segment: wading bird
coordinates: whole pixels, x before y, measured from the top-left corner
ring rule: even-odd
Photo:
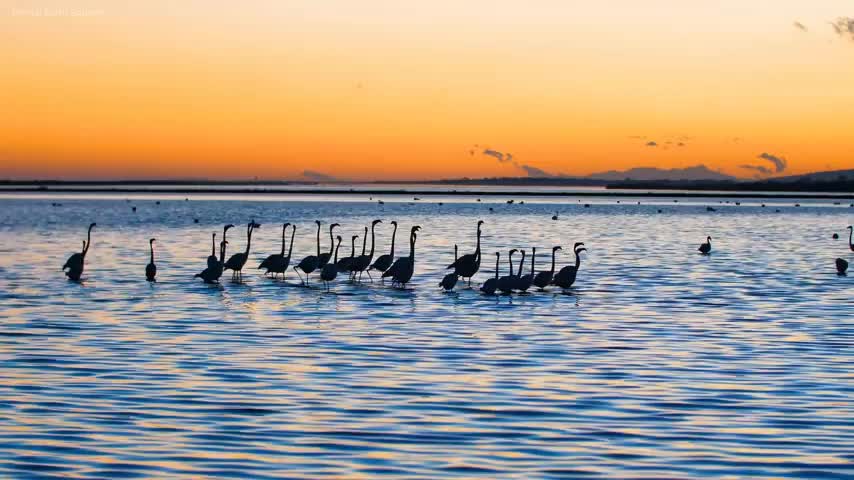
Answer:
[[[484,221],[480,220],[477,223],[477,240],[476,249],[474,253],[461,256],[453,263],[446,268],[449,269],[454,269],[454,273],[459,277],[466,279],[469,287],[471,286],[471,279],[479,270],[481,262],[481,236],[482,234],[481,227]]]
[[[852,237],[854,237],[854,227],[850,226],[846,227],[849,231],[849,249],[854,252],[854,242],[852,242]]]
[[[494,276],[486,280],[481,287],[480,291],[487,295],[493,296],[497,288],[497,284],[499,279],[499,272],[500,252],[496,252],[496,261],[495,272]]]
[[[397,221],[392,221],[391,223],[394,227],[391,244],[390,253],[379,256],[368,269],[370,270],[376,270],[383,273],[390,268],[394,261],[395,239],[398,226]]]
[[[410,239],[410,253],[408,257],[403,257],[397,260],[387,271],[382,274],[383,277],[392,277],[392,286],[397,285],[403,289],[410,280],[414,273],[415,253],[415,244],[417,236],[416,232],[420,230],[421,226],[413,226],[411,230]]]
[[[355,241],[360,237],[357,235],[353,235],[351,238],[351,256],[342,258],[336,262],[336,266],[339,273],[349,273],[351,270],[351,266],[355,258]]]
[[[512,293],[513,288],[515,285],[516,276],[513,270],[512,255],[518,251],[517,249],[513,249],[509,251],[508,261],[509,263],[509,274],[498,279],[497,288],[504,294],[508,294]]]
[[[532,246],[531,267],[531,272],[525,275],[521,275],[522,269],[522,264],[520,263],[519,271],[517,275],[519,278],[517,283],[516,290],[524,293],[530,288],[533,283],[535,275],[535,268],[536,248]],[[524,258],[524,250],[523,252],[523,260]]]
[[[363,254],[354,260],[352,266],[352,270],[353,274],[358,273],[359,275],[359,280],[360,282],[362,273],[366,271],[371,264],[375,251],[375,226],[383,221],[376,219],[371,223],[371,247],[369,255],[364,255],[364,245],[366,245],[366,240],[363,244]],[[372,282],[372,278],[368,270],[368,275],[371,282]],[[366,236],[367,238],[367,231]]]
[[[242,281],[242,270],[248,260],[251,244],[251,239],[254,229],[262,227],[253,220],[247,225],[247,238],[246,251],[232,255],[224,265],[224,268],[232,270],[232,280]]]
[[[711,240],[712,240],[710,236],[708,236],[706,242],[701,244],[698,249],[699,252],[704,255],[708,255],[711,251],[712,246],[711,245]]]
[[[315,222],[317,226],[316,243],[317,255],[312,255],[304,257],[293,269],[299,275],[301,280],[304,285],[308,284],[309,275],[318,268],[320,252],[320,240],[321,222],[317,219]],[[305,279],[300,275],[299,271],[305,272]]]
[[[539,288],[540,291],[544,291],[544,290],[551,282],[555,272],[556,250],[562,250],[562,246],[556,246],[552,248],[552,254],[551,269],[548,271],[542,271],[536,274],[534,278],[532,283]]]
[[[87,232],[87,240],[83,242],[82,248],[81,252],[72,254],[67,260],[62,269],[70,280],[75,281],[79,281],[84,270],[85,262],[85,257],[91,245],[91,231],[96,225],[96,223],[91,223]]]
[[[323,266],[320,273],[321,280],[325,282],[327,293],[330,289],[329,283],[334,280],[337,276],[338,271],[337,267],[338,253],[342,238],[340,235],[336,237],[337,243],[334,249],[334,256],[333,261]]]
[[[228,243],[226,239],[227,231],[235,226],[232,224],[228,224],[224,226],[223,233],[223,237],[220,243],[220,256],[218,260],[215,256],[212,261],[210,257],[208,259],[208,267],[198,274],[195,275],[195,278],[202,278],[205,283],[218,283],[219,279],[223,273],[226,249]]]
[[[155,262],[153,245],[156,239],[152,238],[149,240],[150,248],[150,261],[146,267],[145,274],[146,272],[146,280],[150,282],[154,282],[156,277],[157,269]]]
[[[557,286],[565,290],[570,288],[575,282],[580,265],[580,252],[586,251],[586,248],[580,247],[574,248],[575,258],[575,265],[564,266],[554,277],[552,284]]]
[[[284,273],[287,267],[288,266],[283,266],[285,259],[286,237],[286,232],[291,223],[284,223],[282,233],[282,244],[280,253],[270,255],[256,268],[261,269],[266,269],[265,275],[273,273],[274,278],[276,273]]]
[[[452,290],[455,286],[458,280],[458,276],[454,273],[450,273],[445,275],[439,285],[441,287],[446,291]],[[454,247],[455,257],[455,263],[458,256],[458,247],[455,243]]]
[[[329,226],[330,242],[330,249],[328,253],[326,252],[318,254],[318,268],[322,268],[328,263],[332,256],[335,240],[333,233],[334,228],[340,226],[338,223],[334,223]]]
[[[211,255],[207,258],[207,262],[208,268],[213,267],[219,261],[217,257],[216,246],[216,231],[212,235],[212,246]]]

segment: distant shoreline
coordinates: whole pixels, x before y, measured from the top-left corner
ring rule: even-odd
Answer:
[[[125,188],[97,187],[98,183],[89,182],[54,184],[50,186],[43,184],[26,186],[0,182],[0,193],[33,193],[98,194],[172,194],[193,195],[197,194],[282,195],[364,195],[377,196],[384,195],[447,196],[451,195],[473,197],[525,197],[529,196],[552,197],[636,197],[659,198],[743,198],[776,199],[780,198],[854,200],[854,193],[807,192],[789,191],[767,192],[756,192],[736,191],[728,192],[695,190],[691,191],[617,191],[606,189],[599,191],[535,191],[509,190],[505,191],[465,190],[386,189],[378,188],[336,188],[323,189],[301,188],[284,189],[276,188],[179,188],[182,184],[154,182],[144,184],[138,183],[133,184],[112,182],[108,185],[133,185]],[[142,185],[166,185],[168,188],[146,188]],[[202,185],[227,185],[236,183],[206,183]],[[82,187],[93,185],[86,188],[69,188],[70,184]]]

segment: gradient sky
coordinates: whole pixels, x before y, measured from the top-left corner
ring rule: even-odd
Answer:
[[[838,36],[829,22],[854,14],[851,0],[584,1],[564,0],[434,0],[416,3],[399,0],[146,1],[132,7],[111,1],[0,1],[0,178],[299,178],[306,169],[347,179],[411,179],[525,174],[523,164],[557,174],[577,175],[642,166],[668,168],[701,165],[743,177],[754,175],[740,164],[773,165],[756,157],[764,152],[789,160],[784,174],[854,167],[854,35]],[[482,154],[484,147],[513,154],[516,165]]]

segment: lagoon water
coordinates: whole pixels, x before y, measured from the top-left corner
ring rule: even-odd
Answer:
[[[833,266],[836,256],[854,263],[844,227],[854,222],[854,209],[828,200],[798,201],[715,200],[527,198],[524,205],[448,197],[418,201],[390,196],[383,207],[364,197],[259,196],[145,195],[126,196],[6,194],[0,204],[0,478],[366,478],[850,478],[854,473],[854,301],[854,276],[838,277]],[[247,267],[244,284],[205,285],[191,277],[205,266],[212,232],[231,222],[229,253],[245,249],[245,225],[252,217],[264,226],[253,236],[250,268],[280,248],[281,222],[296,223],[295,260],[314,252],[315,218],[324,222],[323,248],[330,246],[326,224],[341,222],[342,254],[349,254],[349,237],[378,217],[378,254],[387,252],[393,218],[400,223],[396,253],[405,253],[409,226],[421,224],[412,289],[400,291],[379,284],[336,282],[331,293],[300,287],[293,271],[285,281],[272,280]],[[463,254],[474,250],[475,221],[484,219],[484,263],[476,285],[492,275],[495,250],[538,247],[537,269],[547,267],[550,246],[564,245],[557,266],[569,263],[572,242],[585,241],[588,250],[573,290],[489,298],[462,287],[449,295],[436,288],[457,242]],[[66,281],[59,269],[69,254],[79,250],[89,222],[97,222],[82,284]],[[149,237],[157,237],[158,283],[144,282]],[[707,234],[713,237],[713,255],[701,257],[695,250]]]

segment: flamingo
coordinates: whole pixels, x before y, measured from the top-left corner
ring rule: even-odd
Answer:
[[[368,255],[363,254],[355,260],[352,265],[352,272],[359,272],[359,280],[360,282],[362,273],[366,271],[371,264],[374,256],[375,248],[375,228],[377,224],[382,223],[382,220],[376,219],[371,223],[371,249]],[[372,278],[368,270],[369,280],[372,282]],[[363,244],[363,250],[366,243],[365,241]],[[367,238],[367,231],[366,233],[366,240]]]
[[[852,242],[852,237],[854,237],[854,226],[848,226],[847,228],[849,231],[849,247],[851,251],[854,251],[854,242]]]
[[[586,248],[582,247],[574,249],[575,257],[575,265],[564,266],[553,279],[551,284],[559,287],[565,290],[570,288],[575,282],[578,270],[580,267],[580,252],[586,251]]]
[[[411,230],[410,239],[410,255],[399,259],[387,270],[381,275],[384,277],[392,277],[392,285],[396,284],[404,288],[406,284],[410,281],[414,272],[415,252],[415,244],[417,236],[416,232],[420,230],[421,226],[413,226]]]
[[[512,249],[509,253],[508,259],[509,265],[509,274],[505,276],[499,278],[497,284],[497,288],[504,294],[510,294],[515,284],[516,276],[514,275],[512,259],[513,254],[517,252],[517,249]]]
[[[846,275],[847,270],[849,265],[847,261],[841,258],[838,258],[835,260],[837,272],[840,276]]]
[[[496,259],[495,276],[488,279],[483,284],[480,289],[483,293],[490,296],[494,295],[497,288],[499,277],[499,270],[500,252],[496,252]]]
[[[321,222],[317,219],[315,222],[317,226],[317,239],[316,243],[317,247],[317,255],[312,255],[304,257],[293,269],[299,275],[301,280],[304,285],[307,285],[309,275],[318,268],[319,264],[320,248],[320,240]],[[304,280],[297,269],[303,271],[306,276]]]
[[[250,250],[251,244],[251,239],[254,229],[262,227],[253,220],[249,222],[247,229],[247,243],[245,252],[242,252],[232,255],[224,265],[224,269],[229,269],[233,271],[232,278],[238,281],[242,281],[242,269],[246,264]]]
[[[545,289],[551,282],[555,272],[556,250],[562,250],[562,246],[556,246],[552,248],[552,256],[551,269],[548,271],[542,271],[537,273],[533,280],[533,284],[538,287],[540,291],[544,291]],[[533,264],[532,267],[533,270]]]
[[[283,223],[281,252],[277,254],[271,254],[256,268],[261,269],[266,268],[265,275],[272,273],[275,274],[280,273],[284,273],[287,267],[288,266],[284,266],[286,242],[286,233],[287,229],[290,225],[290,223]]]
[[[195,275],[194,278],[202,278],[205,283],[217,283],[223,272],[226,247],[228,243],[226,239],[227,231],[235,226],[232,224],[226,224],[223,229],[223,237],[220,243],[220,255],[219,260],[214,256],[208,258],[208,267],[198,274]]]
[[[349,257],[345,257],[341,259],[336,262],[336,267],[340,273],[349,273],[351,270],[351,265],[355,258],[355,241],[360,237],[357,235],[353,235],[351,238],[351,254]]]
[[[332,256],[335,240],[333,233],[334,228],[340,226],[338,223],[334,223],[329,226],[330,240],[330,248],[329,252],[320,253],[318,256],[318,269],[324,267],[329,261]]]
[[[212,235],[212,246],[211,255],[207,259],[208,268],[211,268],[215,266],[216,262],[218,262],[217,254],[216,249],[216,231]]]
[[[394,260],[395,240],[398,224],[396,221],[392,221],[390,222],[394,227],[391,244],[390,253],[379,256],[367,270],[376,270],[383,273],[390,268]]]
[[[329,283],[334,280],[337,276],[338,270],[337,266],[338,256],[338,252],[342,238],[339,234],[337,237],[337,243],[334,249],[334,257],[333,262],[325,264],[321,270],[320,275],[321,280],[325,282],[327,293],[330,290]]]
[[[67,260],[62,269],[70,280],[75,281],[79,281],[84,270],[85,262],[85,257],[91,245],[91,231],[96,225],[96,223],[91,223],[88,228],[87,235],[87,240],[83,242],[82,248],[81,252],[72,254]]]
[[[455,286],[458,280],[458,277],[455,272],[445,275],[439,285],[441,287],[446,291],[452,290]],[[458,258],[458,247],[455,243],[454,247],[455,257],[455,263]]]
[[[532,286],[535,275],[535,268],[536,248],[532,246],[531,267],[531,272],[525,275],[521,275],[522,269],[522,262],[520,264],[517,276],[519,277],[517,282],[516,289],[521,292],[526,292]],[[524,259],[524,250],[523,252],[523,261]]]
[[[150,282],[154,282],[156,277],[157,269],[155,262],[153,245],[156,239],[152,238],[149,240],[150,248],[150,261],[145,270],[146,276],[146,280]]]
[[[471,287],[471,278],[479,271],[481,260],[481,227],[484,222],[482,219],[477,222],[477,243],[475,253],[464,255],[460,257],[453,263],[446,268],[450,269],[453,268],[456,275],[460,277],[468,279],[468,286]]]

